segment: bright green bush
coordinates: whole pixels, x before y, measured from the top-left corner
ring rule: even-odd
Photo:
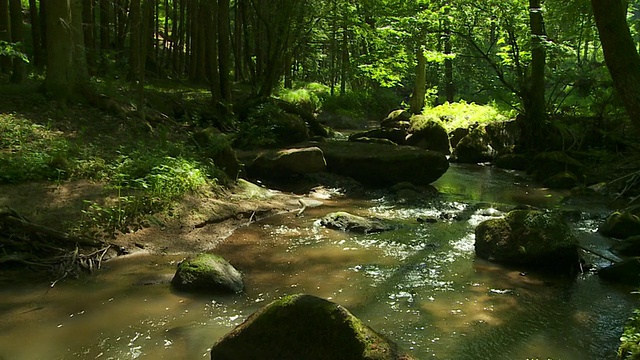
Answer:
[[[447,103],[431,108],[424,108],[422,115],[429,119],[440,119],[447,130],[451,131],[457,128],[466,128],[475,123],[480,124],[487,124],[495,122],[502,122],[511,118],[514,114],[500,110],[494,104],[482,105],[461,101],[453,103]]]
[[[310,112],[315,112],[319,110],[326,98],[328,98],[330,94],[330,89],[328,86],[318,83],[305,83],[293,89],[281,89],[276,96],[280,99],[296,105]]]

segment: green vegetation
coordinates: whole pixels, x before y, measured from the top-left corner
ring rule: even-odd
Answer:
[[[424,128],[428,122],[433,121],[439,122],[450,132],[458,128],[467,128],[475,124],[480,125],[484,125],[496,122],[502,122],[508,120],[514,116],[513,112],[500,110],[495,104],[481,105],[461,101],[453,103],[446,103],[435,107],[423,109],[422,116],[412,118],[411,126],[415,131]]]
[[[635,309],[633,315],[629,319],[626,325],[625,325],[623,333],[620,339],[621,343],[618,352],[618,358],[626,360],[635,360],[640,359],[640,309]]]

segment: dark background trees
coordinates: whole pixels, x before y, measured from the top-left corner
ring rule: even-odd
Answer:
[[[7,50],[0,59],[0,70],[16,82],[21,82],[26,71],[36,72],[46,64],[45,90],[62,98],[87,91],[81,89],[91,78],[125,78],[144,89],[145,79],[167,79],[205,84],[210,88],[212,100],[227,107],[247,96],[270,96],[279,89],[292,87],[301,82],[317,82],[329,86],[331,94],[391,92],[410,105],[413,112],[418,114],[424,107],[461,100],[483,103],[494,101],[498,106],[516,109],[520,113],[527,147],[535,147],[545,135],[543,129],[557,115],[601,117],[615,108],[615,99],[621,99],[632,119],[637,122],[639,92],[634,90],[639,70],[634,30],[626,24],[627,4],[620,0],[597,1],[573,0],[562,3],[518,0],[477,2],[465,0],[448,1],[340,0],[307,1],[268,0],[73,0],[37,1],[2,0],[0,4],[0,39]],[[608,77],[602,73],[604,59],[611,72],[617,93],[613,95]],[[19,54],[26,54],[31,63],[20,60]]]

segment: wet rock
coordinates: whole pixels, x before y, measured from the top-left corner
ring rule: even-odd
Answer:
[[[640,217],[630,212],[613,212],[600,227],[598,230],[602,235],[621,239],[625,239],[633,236],[640,235]]]
[[[262,152],[246,167],[250,176],[258,177],[275,178],[289,177],[294,175],[314,173],[324,171],[326,167],[326,162],[322,150],[317,147],[308,147],[304,148],[297,148]]]
[[[635,235],[637,236],[632,236],[625,239],[617,242],[613,244],[612,249],[617,253],[624,256],[640,256],[640,235]]]
[[[380,126],[384,128],[402,128],[401,124],[410,123],[410,118],[411,120],[412,115],[408,110],[399,109],[391,112],[386,118],[382,120]]]
[[[337,359],[360,360],[411,360],[411,357],[401,352],[396,344],[378,334],[340,305],[309,295],[291,295],[275,301],[259,310],[214,345],[211,351],[211,360],[231,360],[250,359],[273,360],[333,360]]]
[[[241,273],[230,264],[226,260],[219,256],[211,254],[200,254],[179,263],[176,273],[171,282],[172,285],[176,290],[198,292],[221,293],[238,293],[242,291],[244,287]]]
[[[349,141],[362,141],[363,138],[370,139],[382,139],[387,140],[393,143],[400,145],[404,144],[405,138],[407,136],[407,132],[403,130],[399,129],[393,129],[379,128],[363,132],[355,133],[349,136]]]
[[[532,210],[515,210],[508,213],[504,218],[488,220],[478,225],[475,231],[476,240],[475,245],[476,255],[484,259],[501,263],[519,265],[525,265],[533,268],[566,270],[568,272],[572,271],[579,265],[580,259],[577,247],[578,243],[577,239],[560,213]]]
[[[394,229],[390,225],[386,224],[379,220],[375,219],[370,219],[344,212],[334,212],[327,215],[320,220],[320,224],[325,227],[344,231],[347,231],[361,233],[374,233],[386,231]]]
[[[527,170],[530,166],[530,159],[526,156],[522,154],[502,154],[497,156],[494,160],[494,165],[501,169],[518,170],[522,171]]]
[[[457,128],[455,129],[449,133],[449,137],[450,145],[453,149],[457,146],[461,139],[468,135],[470,131],[469,128]]]
[[[417,185],[428,185],[442,176],[448,168],[449,164],[445,155],[438,152],[425,150],[413,147],[353,142],[328,142],[315,144],[323,150],[327,164],[327,171],[340,175],[348,176],[366,185],[380,187],[391,186],[400,182],[407,181]]]
[[[627,259],[602,269],[598,270],[598,275],[602,278],[606,280],[618,283],[637,286],[640,285],[640,258],[635,257],[633,258]]]
[[[468,163],[473,164],[491,161],[493,159],[494,151],[491,146],[487,135],[483,128],[478,127],[470,132],[469,134],[462,138],[455,148],[452,154],[452,160],[461,163]]]
[[[415,119],[422,116],[420,115],[416,115],[412,118],[412,122],[424,123],[424,126],[420,129],[412,132],[406,137],[405,142],[406,145],[418,147],[428,150],[438,151],[446,155],[451,154],[449,139],[446,129],[438,122]]]
[[[572,173],[568,171],[563,171],[552,176],[548,178],[543,181],[543,186],[553,189],[563,189],[568,190],[578,186],[578,180],[576,176]]]
[[[485,128],[487,134],[492,148],[498,152],[502,152],[515,146],[516,143],[520,136],[520,128],[514,119],[509,121],[492,123],[487,125]]]
[[[359,137],[349,141],[366,143],[381,144],[391,145],[394,146],[398,145],[398,144],[388,139],[384,138],[377,138],[363,137]]]
[[[570,172],[578,177],[582,175],[583,164],[562,151],[556,151],[552,152],[544,152],[536,155],[532,161],[533,175],[536,180],[542,181],[560,173],[566,172]]]

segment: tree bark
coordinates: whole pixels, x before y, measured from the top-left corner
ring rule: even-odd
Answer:
[[[24,33],[23,28],[24,26],[21,0],[10,0],[11,37],[11,41],[14,43],[18,43],[22,44],[24,40]],[[13,61],[13,70],[11,80],[14,83],[19,83],[24,80],[26,73],[25,63],[22,59],[14,58]],[[24,45],[17,46],[17,50],[24,53]]]
[[[2,41],[11,42],[10,24],[9,11],[9,5],[8,0],[0,0],[0,40]],[[7,74],[11,73],[12,67],[12,61],[11,57],[4,55],[6,56],[0,56],[0,72]]]
[[[640,57],[637,51],[626,20],[626,3],[621,0],[592,0],[591,2],[604,53],[605,61],[611,75],[615,88],[623,103],[630,119],[637,131],[640,131]]]
[[[87,60],[88,64],[93,65],[95,61],[95,38],[94,34],[95,32],[94,9],[94,0],[83,0],[82,5],[82,16],[83,30],[85,51],[87,55]]]
[[[417,61],[416,72],[416,78],[414,84],[414,88],[412,96],[410,100],[410,112],[413,114],[421,114],[425,105],[426,85],[426,67],[427,63],[423,48],[424,47],[420,46],[416,54]]]
[[[230,28],[230,7],[229,0],[218,0],[218,52],[219,62],[218,60],[220,81],[219,83],[222,99],[227,103],[231,103],[231,85],[230,80],[231,68],[230,59],[231,61]]]
[[[33,63],[36,67],[40,67],[44,66],[45,62],[42,39],[41,35],[42,31],[42,23],[43,19],[40,18],[39,14],[36,0],[29,0],[29,8],[31,27],[31,33],[33,45],[34,52]]]

